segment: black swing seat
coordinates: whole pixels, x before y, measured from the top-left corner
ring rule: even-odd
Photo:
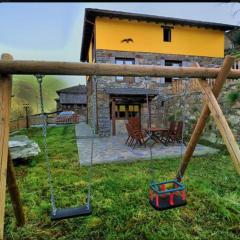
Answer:
[[[91,205],[86,205],[84,206],[72,208],[58,209],[57,210],[55,214],[52,213],[51,215],[51,219],[52,221],[64,219],[78,217],[83,216],[87,216],[92,214],[92,210]]]
[[[149,202],[152,207],[156,210],[160,211],[178,207],[183,206],[187,204],[186,198],[185,187],[184,185],[176,180],[169,180],[171,181],[167,181],[159,183],[154,183],[150,184],[149,195]]]

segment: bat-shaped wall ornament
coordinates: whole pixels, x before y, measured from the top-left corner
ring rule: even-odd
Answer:
[[[125,39],[124,39],[120,42],[123,43],[125,42],[126,43],[134,42],[132,38],[127,38]]]

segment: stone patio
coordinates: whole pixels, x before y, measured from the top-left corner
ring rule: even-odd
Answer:
[[[140,160],[150,160],[150,147],[145,148],[144,146],[141,147],[137,146],[133,149],[125,145],[125,143],[127,136],[95,137],[94,139],[93,137],[91,128],[85,123],[82,122],[76,125],[76,129],[77,145],[80,158],[80,165],[89,165],[91,158],[91,144],[93,139],[94,143],[93,152],[93,164],[109,163],[116,162],[124,162]],[[161,158],[179,156],[181,155],[181,145],[179,144],[165,146],[162,144],[155,144],[152,149],[152,154],[153,158]],[[195,148],[194,156],[198,156],[208,154],[215,154],[219,150],[208,147],[201,145],[197,145],[196,150]],[[185,149],[185,145],[183,148],[183,154]]]

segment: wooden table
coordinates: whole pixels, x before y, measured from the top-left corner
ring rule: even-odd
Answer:
[[[165,141],[163,141],[164,133],[168,132],[169,129],[167,128],[146,128],[144,129],[143,129],[147,135],[148,136],[145,141],[145,143],[149,141],[151,138],[154,142],[159,143],[164,143],[162,144],[166,145]],[[160,133],[160,136],[157,135]]]

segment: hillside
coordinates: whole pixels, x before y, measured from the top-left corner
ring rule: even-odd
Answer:
[[[23,114],[23,103],[29,103],[31,108],[31,112],[34,114],[40,112],[39,92],[38,83],[35,77],[30,75],[15,75],[13,78],[13,93],[11,109],[11,117],[14,118],[22,114]],[[70,86],[67,82],[62,79],[59,79],[53,76],[46,76],[43,81],[43,93],[45,109],[46,112],[56,111],[56,103],[54,99],[57,97],[56,90]]]

